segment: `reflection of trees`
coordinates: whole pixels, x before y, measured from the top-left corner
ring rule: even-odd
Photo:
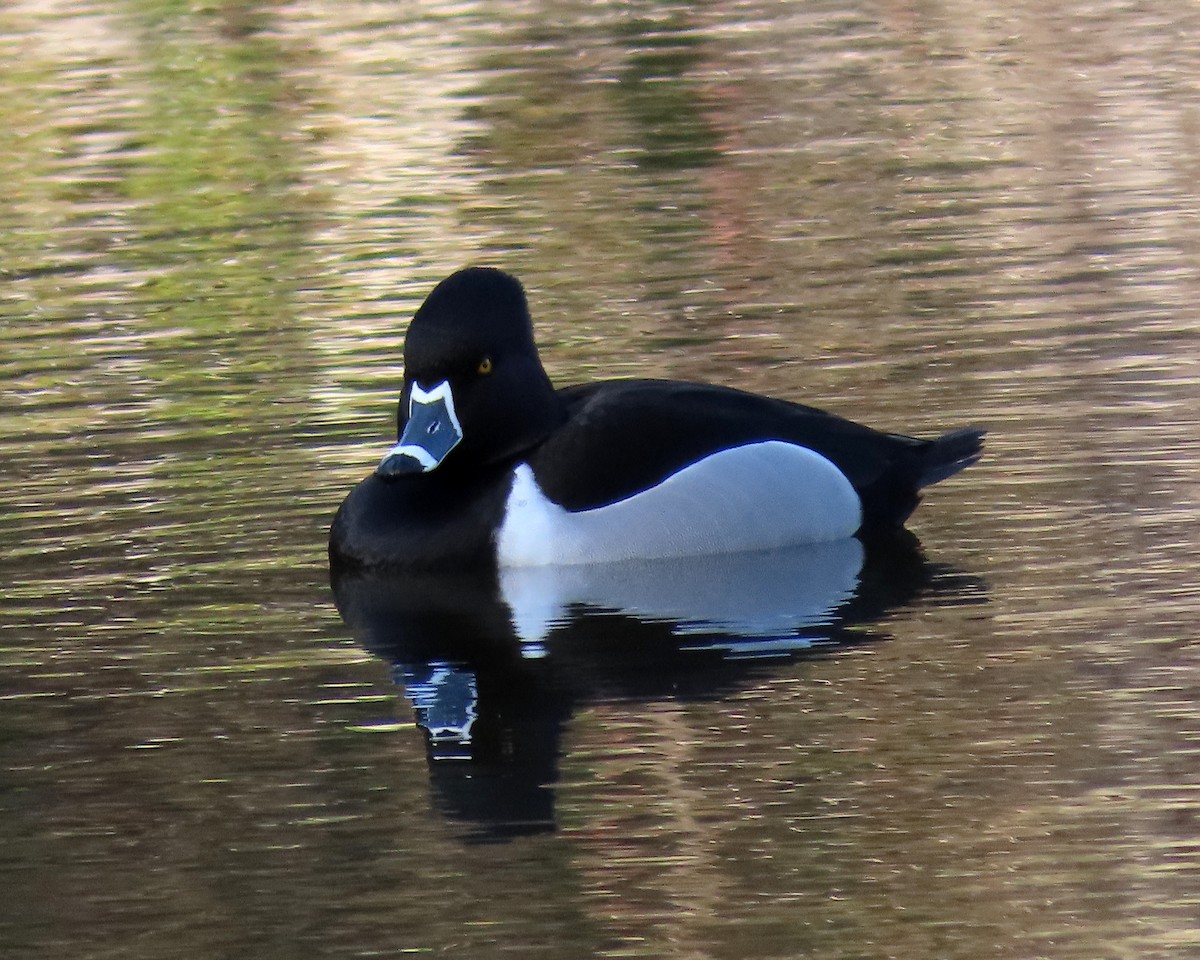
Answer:
[[[52,410],[40,425],[78,457],[80,509],[103,505],[104,517],[86,515],[88,538],[102,530],[126,543],[128,554],[180,561],[184,543],[155,526],[146,510],[157,503],[211,531],[209,550],[220,553],[251,537],[256,509],[238,507],[251,483],[261,490],[263,461],[273,453],[256,442],[232,444],[234,435],[274,423],[291,428],[298,415],[283,415],[284,401],[306,399],[307,391],[279,372],[306,368],[306,339],[293,320],[292,295],[297,279],[314,273],[303,248],[309,203],[297,189],[303,153],[296,130],[299,89],[282,71],[289,52],[257,28],[255,18],[213,8],[208,14],[155,17],[152,5],[145,16],[108,16],[35,22],[25,40],[9,122],[20,132],[6,181],[21,248],[3,264],[27,309],[54,331],[54,349],[48,358],[41,338],[16,338],[10,345],[24,371],[14,388]],[[60,39],[78,29],[91,38],[86,48]],[[214,456],[226,469],[212,470]]]
[[[312,604],[286,601],[268,582],[274,565],[294,573],[297,547],[320,539],[320,521],[305,523],[294,501],[295,477],[307,469],[293,434],[308,409],[309,340],[294,315],[294,286],[316,272],[304,240],[313,203],[297,186],[305,163],[298,108],[305,98],[292,73],[301,52],[280,43],[245,6],[142,3],[95,15],[60,4],[8,4],[0,14],[0,120],[10,133],[1,146],[4,306],[6,460],[16,482],[5,493],[6,582],[16,603],[5,613],[4,692],[14,691],[28,709],[1,711],[0,768],[21,771],[3,801],[6,849],[20,850],[20,895],[6,901],[1,922],[9,948],[111,949],[128,957],[220,953],[222,942],[249,943],[293,919],[257,895],[263,876],[287,872],[286,858],[272,855],[272,813],[286,823],[292,798],[275,771],[313,765],[314,749],[279,736],[297,725],[294,707],[320,672],[320,652],[301,642],[279,657]],[[309,673],[285,699],[257,696],[259,682],[286,686],[301,666]],[[269,467],[285,448],[291,475]]]

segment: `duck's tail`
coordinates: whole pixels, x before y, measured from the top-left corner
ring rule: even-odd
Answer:
[[[974,428],[961,428],[947,433],[929,442],[922,452],[921,470],[918,481],[919,489],[942,481],[977,462],[982,454],[985,431]]]

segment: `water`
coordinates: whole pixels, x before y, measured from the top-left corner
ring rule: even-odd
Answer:
[[[1197,425],[1200,20],[1181,2],[974,3],[476,4],[9,2],[0,13],[1,316],[4,606],[0,618],[0,940],[11,957],[316,956],[1177,957],[1200,948],[1198,889]],[[711,380],[816,404],[885,427],[926,434],[972,422],[990,430],[986,462],[931,492],[910,526],[920,541],[862,557],[777,564],[788,607],[750,568],[527,585],[338,583],[339,616],[325,563],[325,529],[339,500],[389,443],[403,325],[432,283],[467,261],[506,265],[527,283],[548,369],[558,382],[631,374]]]

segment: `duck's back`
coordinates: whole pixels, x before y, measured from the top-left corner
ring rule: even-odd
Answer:
[[[568,412],[567,422],[530,456],[530,463],[546,496],[570,511],[588,510],[623,500],[660,483],[680,470],[720,451],[766,441],[780,441],[809,450],[833,464],[862,499],[862,523],[874,525],[900,525],[916,506],[928,441],[877,431],[817,409],[724,387],[673,381],[627,380],[568,387],[558,391]]]

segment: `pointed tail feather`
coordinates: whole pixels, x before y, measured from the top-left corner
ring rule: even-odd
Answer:
[[[918,487],[923,488],[941,481],[976,463],[982,455],[984,431],[976,428],[964,428],[949,432],[938,438],[929,442],[923,451],[921,472],[918,481]]]

